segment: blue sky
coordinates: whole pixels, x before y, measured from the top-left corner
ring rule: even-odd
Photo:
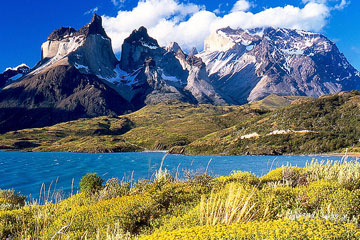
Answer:
[[[253,27],[267,25],[278,27],[300,28],[306,30],[321,32],[337,44],[341,52],[343,52],[353,66],[360,71],[360,19],[359,15],[360,7],[360,2],[356,0],[237,0],[228,1],[212,0],[186,0],[182,1],[172,0],[143,0],[139,2],[135,0],[70,0],[48,1],[42,0],[32,1],[28,0],[10,1],[2,1],[0,12],[1,29],[0,34],[0,73],[7,67],[14,67],[22,63],[28,64],[32,68],[40,58],[40,47],[47,37],[53,30],[62,26],[71,26],[77,29],[89,22],[93,11],[103,16],[105,29],[112,39],[115,52],[119,57],[122,40],[134,29],[144,25],[148,28],[151,35],[158,39],[160,44],[165,45],[174,39],[185,49],[195,46],[201,49],[203,40],[213,29],[227,25],[234,27]]]

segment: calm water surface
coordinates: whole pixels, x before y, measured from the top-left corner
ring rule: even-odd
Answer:
[[[24,195],[34,198],[38,198],[42,183],[48,189],[51,183],[51,190],[61,191],[65,196],[70,194],[71,192],[76,193],[79,189],[79,183],[82,176],[89,172],[96,172],[105,179],[117,177],[121,179],[131,180],[131,175],[134,180],[146,178],[149,179],[153,178],[154,172],[160,167],[162,157],[166,154],[161,152],[153,153],[103,153],[99,154],[89,153],[62,153],[57,152],[35,153],[11,152],[0,152],[0,189],[14,189]],[[197,156],[167,155],[164,163],[164,167],[171,171],[172,174],[180,173],[185,169],[204,173],[209,162],[208,173],[215,175],[227,175],[234,170],[249,171],[259,176],[266,174],[270,169],[282,166],[288,164],[295,166],[303,167],[313,159],[322,160],[341,160],[341,156],[272,156]]]

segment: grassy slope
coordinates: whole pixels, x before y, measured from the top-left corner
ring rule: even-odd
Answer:
[[[111,116],[88,119],[82,119],[43,128],[21,130],[0,135],[0,147],[4,149],[31,151],[62,151],[85,152],[112,152],[154,150],[165,150],[170,149],[170,153],[207,154],[302,154],[310,153],[341,152],[347,147],[352,152],[358,152],[360,148],[359,140],[360,134],[360,98],[358,92],[345,92],[315,99],[300,97],[282,97],[271,95],[263,100],[243,106],[227,106],[195,105],[177,102],[148,106],[133,113],[117,117]],[[259,137],[244,138],[245,135],[256,133]],[[283,134],[268,134],[274,131],[290,131]]]
[[[288,106],[289,105],[294,101],[299,101],[309,99],[309,97],[293,96],[279,96],[275,94],[272,94],[261,100],[255,102],[249,103],[250,107],[253,109],[266,110],[264,111],[272,110],[276,110],[282,107]]]
[[[337,151],[341,152],[345,148],[350,148],[350,151],[356,151],[360,147],[359,143],[360,131],[360,92],[346,92],[322,97],[318,99],[298,99],[295,104],[262,115],[208,135],[186,146],[185,152],[196,154],[265,154],[304,153],[321,153]],[[290,130],[290,132],[285,134],[268,134],[277,130]],[[259,137],[246,138],[242,137],[252,133],[257,133]]]
[[[83,119],[59,124],[49,127],[21,130],[7,133],[0,136],[0,147],[4,149],[14,150],[37,151],[62,151],[85,152],[116,152],[127,151],[158,150],[167,149],[173,146],[182,146],[187,144],[212,132],[227,128],[233,124],[258,115],[256,110],[238,106],[229,106],[223,107],[208,105],[194,105],[176,102],[171,104],[163,104],[148,106],[140,110],[130,114],[117,117],[99,117],[91,119]]]

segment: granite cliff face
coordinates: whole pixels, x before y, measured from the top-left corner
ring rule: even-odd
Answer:
[[[189,56],[184,53],[178,44],[174,42],[165,48],[160,47],[157,41],[148,35],[146,28],[141,27],[137,30],[134,30],[130,36],[123,42],[121,59],[119,65],[119,73],[118,77],[110,80],[117,86],[118,91],[136,106],[142,106],[145,104],[156,104],[160,102],[177,100],[198,103],[227,104],[211,85],[207,76],[205,66],[200,58],[193,56]],[[123,92],[125,88],[127,93]]]
[[[205,42],[204,51],[197,55],[205,62],[209,76],[213,85],[227,94],[231,99],[233,104],[240,104],[261,99],[271,94],[290,96],[294,95],[318,97],[325,94],[329,94],[347,90],[360,89],[360,80],[358,71],[351,66],[344,56],[339,51],[335,44],[324,36],[320,34],[296,30],[267,28],[263,29],[252,29],[248,30],[224,28],[211,35]]]
[[[120,61],[115,57],[110,40],[103,28],[101,17],[94,15],[90,23],[78,30],[70,27],[62,27],[52,32],[41,46],[41,59],[37,65],[31,69],[24,65],[6,71],[0,75],[0,132],[31,127],[38,127],[79,118],[113,114],[120,114],[138,109],[146,105],[175,100],[199,104],[205,103],[218,105],[241,104],[261,99],[271,94],[290,96],[296,95],[317,97],[326,94],[347,90],[360,89],[360,73],[352,67],[331,41],[319,34],[296,30],[267,28],[246,30],[226,28],[217,30],[205,41],[204,50],[199,53],[195,47],[186,54],[175,41],[166,47],[161,47],[155,38],[150,37],[145,27],[135,30],[124,40]],[[23,75],[16,80],[11,78],[18,74]]]
[[[42,59],[30,74],[35,75],[50,67],[61,65],[71,65],[78,69],[81,73],[97,75],[101,77],[114,77],[115,73],[113,70],[118,62],[113,52],[110,39],[106,34],[102,26],[102,21],[100,16],[94,15],[90,23],[86,25],[77,31],[70,27],[66,28],[62,27],[56,30],[50,34],[46,42],[43,43],[41,47],[41,53]]]
[[[47,40],[42,46],[42,60],[24,76],[17,81],[6,86],[0,91],[0,132],[32,127],[40,127],[57,123],[85,117],[92,117],[111,114],[121,114],[135,108],[113,89],[102,81],[98,76],[115,76],[114,68],[118,62],[112,50],[110,41],[101,25],[101,18],[95,14],[92,21],[78,31],[72,28],[61,28],[50,34]]]

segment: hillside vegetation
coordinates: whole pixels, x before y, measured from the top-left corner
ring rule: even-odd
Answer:
[[[81,181],[82,192],[57,203],[47,201],[50,194],[43,192],[45,204],[41,205],[34,203],[25,205],[24,199],[10,191],[0,191],[0,239],[155,239],[199,239],[272,239],[283,240],[294,239],[360,239],[360,229],[358,225],[360,218],[360,164],[356,162],[341,162],[313,163],[304,169],[288,166],[273,170],[263,177],[257,177],[251,173],[234,171],[230,176],[214,178],[208,175],[189,175],[182,181],[169,175],[166,170],[158,171],[154,180],[143,180],[136,182],[120,182],[115,178],[109,179],[103,187],[102,180],[94,174],[87,174]]]
[[[130,114],[119,116],[107,116],[88,119],[82,119],[54,125],[49,127],[29,129],[9,132],[0,136],[0,147],[3,149],[33,151],[62,151],[85,152],[116,152],[131,151],[154,150],[165,150],[175,146],[184,146],[194,141],[211,133],[231,126],[235,123],[244,121],[259,115],[258,110],[254,110],[248,107],[232,106],[195,105],[177,102],[146,106],[140,110]]]
[[[255,117],[249,120],[236,124],[229,128],[212,133],[188,145],[180,151],[191,154],[304,154],[317,153],[344,152],[347,147],[350,152],[358,152],[360,145],[360,92],[353,91],[324,96],[317,99],[299,99],[295,101],[290,105]]]
[[[229,106],[195,105],[178,102],[170,102],[147,106],[135,112],[120,116],[108,116],[72,121],[48,127],[9,132],[0,136],[0,148],[10,150],[37,151],[108,152],[140,151],[149,150],[170,150],[170,153],[193,154],[297,154],[347,152],[356,153],[360,151],[360,92],[352,91],[323,96],[317,99],[301,97],[284,97],[271,95],[260,101],[241,106]]]

